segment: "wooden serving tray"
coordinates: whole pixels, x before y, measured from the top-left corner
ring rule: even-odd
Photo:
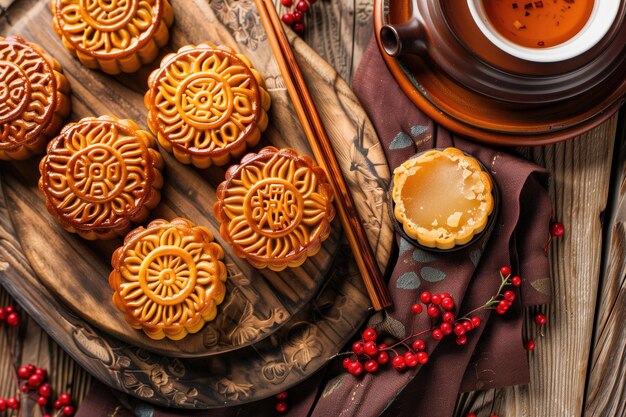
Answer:
[[[112,292],[108,285],[111,254],[123,241],[90,242],[64,231],[46,211],[42,194],[37,190],[38,160],[1,165],[3,184],[12,222],[25,255],[41,282],[76,314],[98,328],[128,343],[170,356],[194,357],[218,354],[255,343],[270,335],[300,311],[318,291],[330,269],[340,236],[340,223],[335,219],[333,232],[319,253],[301,267],[277,273],[267,270],[256,270],[245,261],[233,255],[229,244],[224,244],[229,275],[227,296],[215,321],[208,324],[198,333],[176,342],[167,340],[155,341],[129,326],[110,300]],[[384,268],[388,259],[392,236],[390,224],[387,218],[383,191],[389,176],[383,152],[371,125],[349,89],[331,68],[301,42],[296,42],[296,52],[301,58],[302,67],[352,191],[362,219],[366,219],[368,232],[379,261]],[[207,41],[229,45],[246,54],[265,77],[273,101],[270,113],[270,126],[264,137],[264,145],[293,148],[300,152],[310,154],[307,142],[289,99],[252,1],[173,1],[175,20],[168,49],[162,55],[176,50],[186,44]],[[16,34],[40,45],[61,63],[72,87],[73,112],[71,120],[104,114],[133,119],[146,129],[147,111],[143,103],[148,74],[158,66],[158,61],[134,74],[113,77],[84,67],[66,51],[51,25],[52,16],[46,0],[19,2],[13,6],[8,21],[0,23],[0,33],[5,36]],[[210,229],[219,242],[219,224],[212,214],[216,188],[223,179],[226,167],[200,170],[181,164],[163,151],[166,164],[162,203],[152,214],[153,218],[185,217]]]

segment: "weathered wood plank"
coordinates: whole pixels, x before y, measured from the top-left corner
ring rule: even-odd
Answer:
[[[626,393],[625,388],[626,366],[626,300],[626,135],[626,121],[622,116],[616,151],[618,152],[611,189],[611,204],[608,211],[610,217],[607,221],[605,241],[604,264],[601,289],[598,296],[595,334],[589,366],[589,374],[584,415],[588,417],[621,416],[626,415]]]
[[[526,386],[513,387],[501,390],[494,395],[493,391],[462,396],[463,404],[456,415],[460,417],[472,410],[482,417],[491,410],[507,417],[531,416],[536,417],[579,417],[582,412],[588,361],[594,324],[595,302],[599,284],[602,235],[601,215],[607,203],[611,165],[616,128],[617,115],[604,124],[586,134],[561,144],[522,150],[531,160],[552,170],[550,193],[557,218],[564,223],[566,232],[563,238],[553,240],[550,251],[553,304],[531,311],[526,320],[526,336],[537,338],[537,348],[530,356],[531,383]],[[532,313],[543,311],[549,317],[544,337],[537,337]],[[597,414],[605,417],[614,414]]]

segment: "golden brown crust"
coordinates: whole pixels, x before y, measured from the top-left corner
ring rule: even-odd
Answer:
[[[149,78],[149,90],[146,94],[144,102],[149,111],[148,124],[162,146],[181,162],[203,168],[213,165],[224,165],[233,157],[241,156],[249,146],[256,145],[268,123],[267,112],[272,101],[266,90],[263,78],[246,57],[225,46],[218,46],[208,43],[196,45],[187,45],[162,60],[160,68],[154,71]]]
[[[137,71],[142,65],[152,62],[157,57],[159,49],[167,44],[169,37],[169,28],[173,22],[173,10],[168,0],[51,0],[50,6],[53,14],[53,27],[62,40],[65,47],[87,67],[101,70],[110,74],[128,73]]]
[[[430,150],[406,161],[394,170],[392,197],[394,201],[394,215],[407,235],[423,246],[441,249],[451,249],[455,246],[466,244],[486,227],[488,219],[494,208],[493,188],[490,176],[482,168],[476,159],[455,148],[447,148],[443,150]],[[428,222],[416,223],[412,217],[411,208],[405,204],[405,197],[407,202],[422,199],[424,205],[435,196],[422,193],[416,194],[412,192],[406,195],[403,190],[409,178],[428,175],[428,170],[439,161],[452,161],[453,171],[446,171],[446,177],[454,179],[455,187],[449,187],[449,184],[443,185],[444,191],[439,184],[429,185],[430,190],[446,196],[445,203],[438,207],[439,213],[445,218],[438,223],[437,219],[429,218]],[[452,205],[459,200],[453,200],[457,195],[463,201],[473,201],[473,208],[466,211],[453,207],[447,207],[443,205]]]
[[[140,222],[146,219],[149,212],[160,200],[160,189],[163,183],[161,172],[163,161],[156,148],[156,141],[150,133],[140,130],[136,124],[129,120],[121,120],[111,116],[102,116],[97,118],[86,118],[66,126],[59,135],[49,143],[46,156],[41,161],[39,187],[46,199],[47,210],[69,231],[77,233],[87,239],[108,239],[123,235],[131,228],[132,222]]]
[[[268,267],[277,271],[301,265],[306,259],[319,251],[322,241],[328,237],[335,212],[332,203],[333,195],[323,170],[315,165],[309,157],[300,155],[290,149],[279,150],[273,147],[266,147],[257,154],[248,154],[242,160],[240,165],[233,166],[226,172],[226,180],[217,188],[217,201],[214,206],[215,215],[221,223],[220,234],[228,242],[232,244],[234,253],[247,260],[256,268]]]
[[[161,219],[152,221],[147,228],[140,227],[127,234],[123,246],[115,251],[112,258],[113,270],[109,277],[109,283],[114,292],[112,301],[125,315],[127,322],[136,329],[141,329],[152,339],[168,338],[178,340],[201,329],[207,321],[213,320],[217,313],[217,307],[225,298],[227,273],[224,263],[220,261],[224,256],[223,249],[213,241],[213,236],[206,228],[194,226],[190,220],[178,218],[169,222]]]
[[[58,133],[64,120],[71,111],[70,88],[59,63],[44,52],[39,46],[26,42],[16,35],[6,38],[0,37],[0,159],[20,160],[29,158],[44,151],[47,141]]]

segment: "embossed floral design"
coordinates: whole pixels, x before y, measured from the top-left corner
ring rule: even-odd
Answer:
[[[259,16],[254,7],[253,2],[249,1],[233,0],[217,0],[210,3],[220,21],[224,23],[233,34],[237,42],[245,46],[251,50],[256,50],[260,42],[266,40],[266,34],[260,22]]]
[[[254,391],[253,385],[245,383],[237,383],[232,380],[225,378],[223,378],[216,383],[216,391],[220,394],[226,399],[231,401],[235,401],[242,400],[251,395]]]
[[[217,189],[218,201],[215,206],[215,213],[222,223],[221,234],[229,242],[233,244],[233,250],[238,256],[246,258],[256,268],[269,267],[274,270],[281,270],[289,266],[300,266],[307,257],[318,252],[322,241],[330,234],[330,225],[335,213],[332,204],[332,191],[326,180],[324,171],[314,166],[311,159],[288,149],[278,150],[268,146],[257,155],[251,154],[244,158],[241,165],[230,167],[225,180]]]
[[[317,325],[305,322],[294,325],[290,330],[284,348],[284,352],[289,362],[292,363],[301,370],[304,371],[309,363],[315,358],[320,357],[324,349],[317,333]]]
[[[101,55],[106,56],[113,52],[121,54],[132,52],[155,34],[164,7],[163,0],[53,0],[55,11],[55,21],[63,36],[72,46],[79,50],[96,56]]]
[[[171,223],[164,220],[154,220],[146,229],[139,228],[129,234],[125,240],[125,244],[115,252],[112,263],[114,268],[109,280],[114,292],[113,301],[126,315],[126,319],[133,327],[142,329],[151,337],[157,339],[165,337],[180,339],[190,332],[198,332],[205,322],[212,320],[217,314],[217,305],[223,301],[225,293],[226,268],[220,260],[224,255],[222,248],[212,241],[212,237],[209,231],[200,227],[194,227],[190,221],[183,219],[175,219]]]
[[[158,190],[163,182],[159,171],[163,160],[154,148],[156,144],[152,136],[147,132],[139,130],[134,122],[103,116],[99,118],[86,118],[77,123],[68,125],[49,145],[47,154],[40,164],[41,175],[40,188],[45,195],[48,210],[70,229],[87,232],[96,229],[114,229],[121,234],[125,233],[133,221],[140,221],[148,215],[148,209],[155,207],[161,197]]]
[[[293,366],[284,362],[272,361],[263,366],[262,370],[262,374],[265,379],[269,382],[273,384],[277,385],[283,382],[289,374]]]

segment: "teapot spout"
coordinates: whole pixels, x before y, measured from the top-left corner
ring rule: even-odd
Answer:
[[[393,57],[397,57],[404,54],[420,55],[424,54],[427,50],[426,34],[422,23],[418,17],[414,16],[405,23],[397,24],[388,24],[381,27],[380,32],[380,40],[384,51],[389,55]]]

